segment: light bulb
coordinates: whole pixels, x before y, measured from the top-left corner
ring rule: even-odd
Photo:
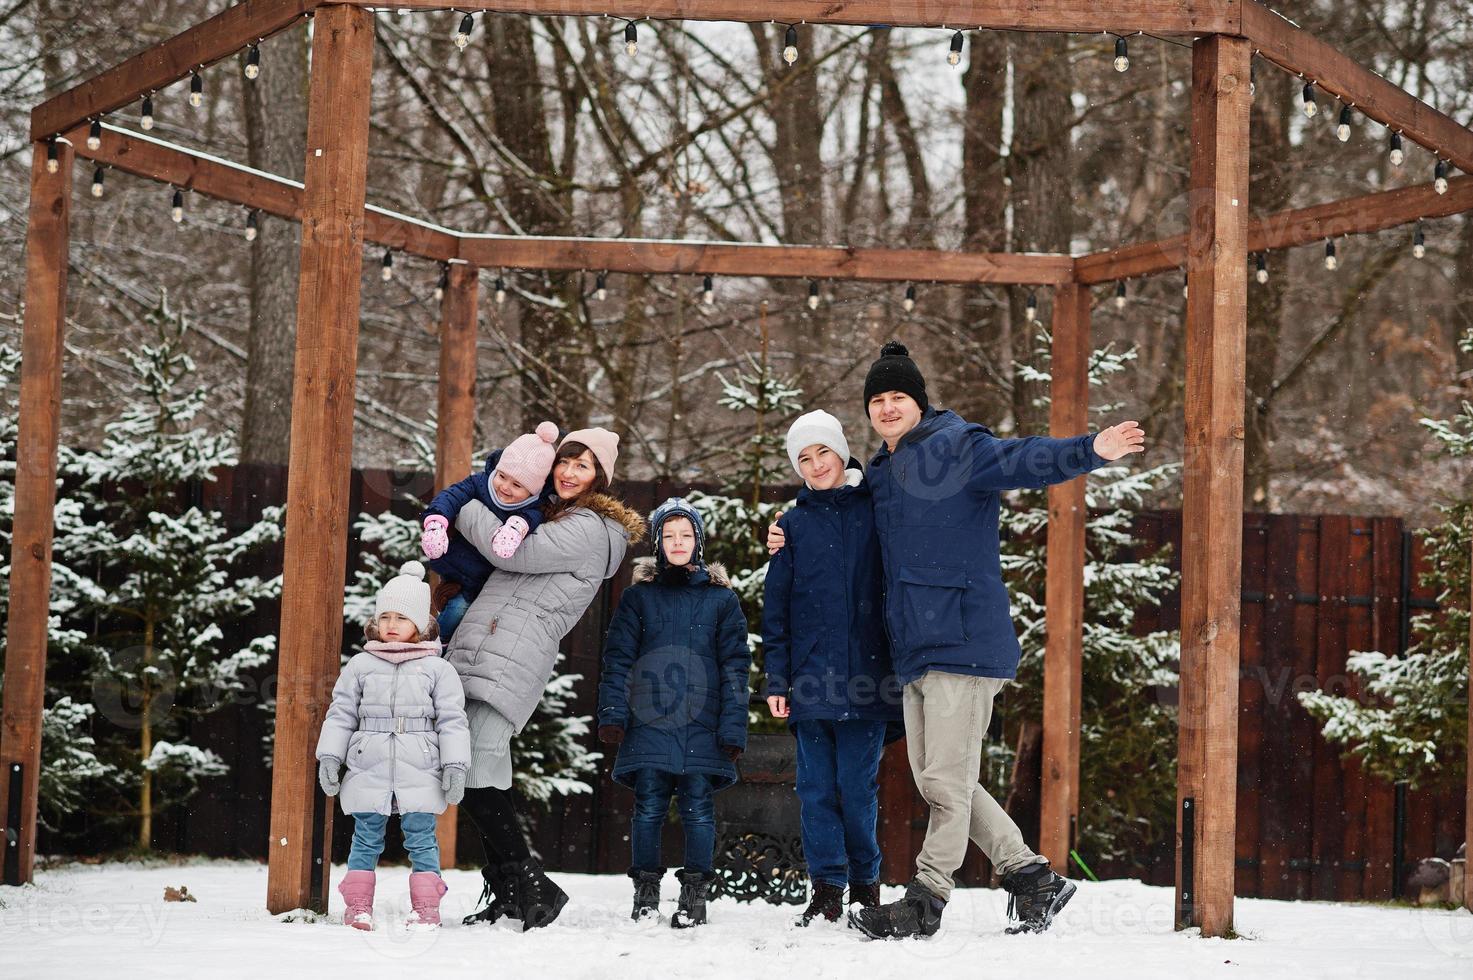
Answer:
[[[251,210],[247,215],[245,231],[245,238],[247,242],[254,242],[258,236],[259,224],[258,214],[255,210]]]
[[[1446,194],[1449,188],[1447,163],[1443,160],[1438,160],[1435,167],[1434,188],[1437,194],[1442,195]]]
[[[788,65],[792,65],[797,60],[798,54],[797,46],[798,38],[796,27],[790,25],[785,32],[785,46],[783,52],[783,59]]]
[[[448,267],[442,267],[441,271],[434,290],[434,297],[437,302],[444,299],[445,294],[448,283]]]
[[[154,124],[153,105],[151,96],[145,96],[142,103],[140,123],[141,127],[145,130],[151,130]]]
[[[100,149],[102,128],[99,120],[93,120],[89,128],[89,133],[86,142],[87,147],[91,150],[95,150]]]
[[[1426,250],[1425,243],[1425,237],[1422,222],[1418,221],[1414,235],[1413,248],[1413,256],[1418,259],[1425,257]]]
[[[1130,64],[1127,42],[1125,38],[1121,37],[1116,39],[1115,48],[1115,55],[1113,63],[1115,70],[1122,73],[1128,71]]]
[[[807,304],[810,310],[816,310],[819,305],[819,285],[815,282],[811,282],[809,285]]]
[[[1336,252],[1336,247],[1333,241],[1327,242],[1324,261],[1326,270],[1335,271],[1338,266],[1338,260]]]
[[[631,22],[626,25],[624,32],[625,49],[628,56],[633,57],[637,54],[637,29],[634,23]]]
[[[1349,106],[1344,106],[1341,111],[1336,129],[1336,135],[1339,141],[1344,142],[1348,142],[1351,134],[1351,110]]]
[[[459,50],[463,51],[469,43],[471,33],[474,27],[474,19],[472,14],[468,13],[464,15],[454,36],[454,43]]]
[[[1116,308],[1122,310],[1125,308],[1127,300],[1127,292],[1125,283],[1122,281],[1117,284],[1114,300]]]
[[[196,72],[192,74],[189,99],[190,106],[198,108],[203,104],[203,84],[202,77]]]
[[[1034,323],[1037,321],[1038,305],[1036,294],[1030,293],[1027,298],[1025,305],[1025,316],[1028,323]]]
[[[1256,96],[1256,63],[1250,63],[1250,98]]]
[[[596,277],[596,284],[595,295],[597,300],[601,302],[607,300],[606,274],[600,272]]]
[[[1399,167],[1403,164],[1405,157],[1402,135],[1398,132],[1392,132],[1390,139],[1390,145],[1389,160],[1393,166]]]
[[[947,58],[948,64],[954,67],[958,65],[960,61],[964,43],[964,37],[962,32],[958,31],[951,37],[949,52]]]
[[[1183,298],[1189,298],[1189,276],[1184,273],[1182,292]]]
[[[914,285],[908,285],[906,289],[902,305],[904,309],[907,313],[912,312],[916,304],[916,290]]]
[[[47,153],[46,168],[47,172],[53,174],[59,172],[59,153],[56,141],[54,139],[47,142]]]
[[[1258,254],[1256,261],[1256,271],[1255,275],[1256,279],[1259,284],[1266,284],[1269,280],[1269,274],[1266,262],[1266,257],[1262,254]]]
[[[1313,82],[1307,82],[1303,88],[1303,108],[1304,114],[1308,117],[1314,117],[1318,110],[1314,86]]]
[[[392,253],[386,250],[383,256],[381,268],[381,277],[382,281],[387,282],[391,280],[393,275],[392,264]]]
[[[703,280],[703,295],[702,300],[705,305],[709,306],[714,303],[714,286],[712,276],[706,275]]]
[[[494,293],[494,300],[499,305],[504,304],[507,295],[504,280],[499,277],[495,280]]]
[[[245,77],[252,80],[256,79],[260,73],[260,54],[258,45],[252,45],[248,52],[246,64],[244,70]]]
[[[183,198],[182,191],[176,189],[173,193],[171,207],[171,219],[177,224],[182,222],[183,214]]]
[[[96,198],[102,198],[104,191],[104,172],[102,167],[97,167],[95,170],[91,187],[91,195]]]

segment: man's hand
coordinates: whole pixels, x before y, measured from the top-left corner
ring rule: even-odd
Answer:
[[[785,718],[789,716],[790,712],[786,698],[782,696],[768,696],[767,701],[771,715],[776,718]]]
[[[767,540],[767,545],[770,555],[774,555],[784,547],[786,542],[784,530],[777,523],[784,514],[780,513],[774,518],[773,523],[769,525]]]
[[[1117,460],[1128,454],[1144,452],[1144,432],[1137,421],[1126,421],[1103,430],[1097,434],[1093,442],[1094,453],[1109,461]]]

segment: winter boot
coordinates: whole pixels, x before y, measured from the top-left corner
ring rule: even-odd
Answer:
[[[635,922],[659,918],[660,885],[665,869],[661,868],[655,871],[631,869],[628,873],[634,884],[634,897],[631,917]]]
[[[523,924],[523,932],[546,926],[556,919],[568,900],[568,895],[544,873],[540,861],[533,857],[529,857],[515,867],[518,880],[517,899],[518,909],[517,913]]]
[[[821,917],[829,922],[838,922],[843,911],[843,886],[826,882],[817,882],[813,885],[810,903],[794,924],[803,927],[810,925],[814,920]]]
[[[372,930],[372,910],[376,879],[375,871],[369,870],[351,870],[346,873],[338,888],[345,901],[344,923],[354,928],[368,930]]]
[[[671,918],[671,927],[681,929],[702,925],[707,922],[707,902],[710,884],[715,876],[715,872],[683,869],[675,873],[681,885],[677,911]]]
[[[429,926],[439,926],[441,922],[439,908],[441,899],[448,889],[447,885],[439,874],[434,872],[413,872],[409,877],[409,888],[412,910],[408,920],[409,924],[417,924]]]
[[[1006,933],[1042,932],[1048,929],[1054,917],[1073,896],[1077,889],[1075,884],[1053,872],[1047,863],[1040,862],[1029,865],[1010,873],[1002,878],[1001,884],[1009,893],[1008,918],[1018,920],[1018,924],[1007,928]]]
[[[849,913],[849,924],[872,939],[888,939],[932,936],[937,932],[946,903],[918,880],[913,879],[906,887],[904,896],[898,901],[873,907],[864,907]]]
[[[880,886],[878,881],[866,884],[857,884],[851,883],[849,887],[848,905],[858,904],[866,908],[874,908],[880,905]]]
[[[462,925],[491,924],[502,918],[514,918],[518,915],[517,892],[518,888],[517,864],[513,863],[484,866],[481,871],[484,883],[480,901],[484,906],[478,911],[463,918]]]

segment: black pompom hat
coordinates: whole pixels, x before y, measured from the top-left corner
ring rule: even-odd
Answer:
[[[864,388],[864,403],[867,412],[870,399],[876,395],[889,391],[900,391],[912,397],[923,413],[929,406],[924,377],[904,345],[896,341],[889,341],[882,347],[879,358],[873,362],[866,377]]]

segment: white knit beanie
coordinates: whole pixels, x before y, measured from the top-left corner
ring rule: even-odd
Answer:
[[[792,465],[800,480],[804,478],[798,464],[800,454],[805,447],[817,444],[826,446],[840,456],[842,466],[847,467],[850,459],[849,447],[838,418],[825,411],[817,410],[798,417],[787,432],[786,447]]]
[[[431,592],[429,584],[425,579],[425,567],[418,561],[412,560],[401,564],[398,575],[390,579],[377,593],[374,616],[375,620],[384,612],[397,612],[409,618],[415,625],[422,637],[428,631],[431,615]]]

